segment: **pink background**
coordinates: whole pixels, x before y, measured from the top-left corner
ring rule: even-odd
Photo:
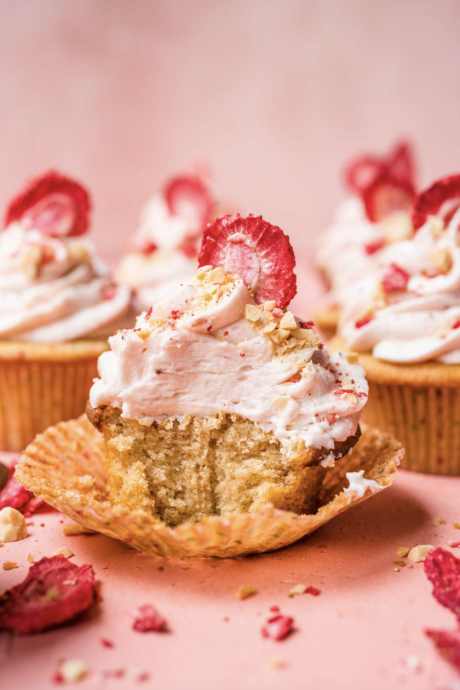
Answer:
[[[422,182],[458,170],[460,93],[458,88],[460,4],[457,0],[418,1],[303,0],[192,0],[156,2],[152,0],[0,0],[0,208],[28,176],[54,165],[84,181],[93,192],[95,203],[95,240],[112,262],[137,222],[140,206],[166,176],[195,159],[209,161],[224,198],[242,212],[260,213],[287,231],[300,249],[300,263],[308,263],[312,239],[329,220],[342,193],[339,174],[343,162],[361,149],[382,150],[400,135],[410,136],[419,148]],[[1,589],[23,580],[28,568],[27,553],[50,554],[65,543],[76,552],[76,563],[93,562],[105,598],[96,614],[74,625],[31,639],[0,637],[0,679],[6,687],[47,689],[60,658],[83,658],[96,675],[105,669],[138,667],[150,671],[152,681],[137,687],[188,688],[294,689],[458,689],[452,669],[440,659],[423,633],[425,627],[454,628],[454,616],[434,602],[421,565],[393,572],[396,547],[421,543],[443,545],[460,534],[451,524],[459,521],[459,479],[433,478],[401,472],[395,487],[341,516],[315,534],[288,549],[260,557],[222,561],[159,561],[101,536],[65,538],[57,512],[35,516],[28,540],[1,547],[0,561],[17,560],[19,569],[0,573]],[[171,634],[140,636],[130,630],[128,607],[152,600],[170,621]],[[296,619],[297,633],[280,645],[261,639],[260,628],[275,602]],[[322,588],[322,596],[287,599],[286,592],[298,581]],[[260,590],[255,598],[240,603],[233,597],[237,585],[250,582]],[[305,271],[301,273],[301,293],[311,295],[316,289]],[[106,681],[102,687],[133,688],[128,679]],[[99,642],[102,635],[116,642],[115,650],[105,650]],[[273,669],[268,663],[275,655],[284,661],[284,669]],[[415,656],[421,667],[414,671],[407,660]],[[435,516],[445,517],[446,525],[434,526]],[[81,687],[96,687],[94,676]]]
[[[419,147],[423,183],[458,169],[460,92],[458,88],[460,4],[457,0],[384,1],[342,0],[234,0],[225,3],[214,0],[124,0],[23,0],[12,2],[0,2],[0,107],[0,208],[29,175],[55,165],[85,181],[94,194],[96,239],[105,253],[113,259],[137,221],[140,206],[168,174],[199,158],[209,162],[224,198],[244,212],[260,213],[290,233],[298,247],[308,247],[319,229],[327,223],[342,192],[339,174],[344,161],[361,149],[382,150],[398,136],[410,136]]]

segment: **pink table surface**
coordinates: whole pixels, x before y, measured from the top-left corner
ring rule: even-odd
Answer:
[[[63,517],[55,511],[34,515],[27,539],[2,546],[0,561],[17,561],[18,569],[0,572],[2,590],[22,580],[28,571],[27,555],[49,555],[63,545],[75,552],[75,564],[92,563],[101,584],[102,601],[95,610],[76,623],[31,638],[0,635],[0,687],[7,689],[49,688],[59,659],[83,659],[94,674],[78,687],[189,689],[211,690],[293,688],[386,690],[390,688],[457,689],[455,673],[437,654],[423,632],[426,627],[454,629],[454,616],[435,602],[421,564],[395,572],[396,548],[420,543],[446,546],[448,540],[460,536],[451,524],[460,520],[460,478],[429,477],[400,471],[394,486],[351,510],[293,546],[267,555],[233,559],[165,560],[142,554],[102,535],[65,537],[62,532]],[[169,621],[170,632],[143,634],[132,631],[129,608],[151,601]],[[273,604],[295,618],[295,632],[280,644],[261,637],[260,630]],[[321,596],[301,595],[288,599],[287,592],[298,582],[321,588]],[[235,589],[245,583],[258,588],[255,597],[242,601],[235,599]],[[126,669],[124,679],[101,679],[102,670]],[[134,669],[149,671],[150,680],[139,684],[131,680]],[[114,641],[114,649],[103,648],[101,637]],[[435,526],[433,519],[441,515],[447,524]],[[273,659],[283,663],[281,668],[272,667]]]
[[[291,547],[266,555],[235,559],[165,560],[138,553],[125,544],[100,535],[67,537],[62,532],[63,517],[55,511],[42,512],[30,519],[29,536],[20,542],[3,545],[0,549],[0,591],[23,580],[28,570],[27,555],[49,555],[63,545],[75,552],[75,564],[91,563],[101,583],[102,603],[75,623],[34,637],[12,637],[0,633],[0,688],[20,690],[55,688],[51,680],[60,659],[82,659],[92,672],[78,687],[187,689],[214,690],[268,690],[280,688],[326,690],[412,688],[432,690],[460,690],[460,677],[441,659],[424,633],[425,628],[455,628],[454,616],[435,602],[421,563],[394,572],[397,547],[419,544],[447,545],[448,539],[460,539],[460,531],[452,527],[460,521],[460,478],[433,477],[400,471],[393,487],[359,505]],[[170,633],[139,634],[131,629],[130,607],[152,602],[169,621]],[[280,644],[263,638],[260,630],[273,604],[295,619],[295,632]],[[308,317],[319,298],[320,288],[300,260],[298,269],[299,291],[293,306],[295,312]],[[322,589],[320,596],[303,595],[288,599],[287,592],[298,582]],[[257,587],[256,596],[240,602],[234,592],[242,583]],[[125,669],[125,678],[103,678],[102,671]],[[149,672],[149,680],[140,684],[134,681],[135,670]],[[18,562],[19,568],[3,572],[1,565],[6,560]],[[114,649],[103,648],[101,637],[114,641]],[[446,519],[444,526],[433,523],[436,516]]]

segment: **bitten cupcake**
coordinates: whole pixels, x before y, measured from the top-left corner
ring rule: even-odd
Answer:
[[[360,359],[369,379],[370,399],[365,411],[365,420],[381,429],[391,431],[406,447],[405,468],[434,473],[460,475],[460,217],[460,174],[438,180],[416,198],[412,214],[415,233],[413,238],[386,249],[381,269],[375,278],[371,289],[364,290],[343,309],[340,332],[349,349],[360,352]]]
[[[345,180],[350,196],[339,206],[335,221],[321,236],[316,258],[316,264],[324,278],[328,289],[323,306],[314,315],[315,322],[325,337],[331,337],[336,331],[341,309],[355,295],[357,279],[372,278],[380,259],[383,249],[390,244],[410,238],[413,232],[410,210],[416,192],[414,156],[409,143],[400,143],[392,149],[388,155],[381,157],[367,155],[357,158],[345,169]]]
[[[116,275],[118,282],[133,289],[135,313],[149,309],[152,304],[166,296],[181,282],[185,282],[192,278],[196,271],[196,261],[203,232],[211,218],[215,205],[214,195],[210,185],[204,177],[197,174],[184,174],[168,181],[163,190],[152,197],[145,206],[142,212],[140,225],[131,241],[127,252],[121,261]]]
[[[314,514],[325,470],[352,448],[359,437],[358,421],[367,398],[367,384],[361,367],[337,352],[331,357],[308,321],[304,322],[286,308],[296,292],[295,257],[286,234],[260,217],[234,215],[221,217],[206,229],[199,258],[200,269],[192,280],[180,286],[139,317],[135,329],[120,331],[109,339],[111,349],[99,358],[99,375],[90,392],[89,419],[103,435],[106,443],[105,469],[113,502],[133,510],[140,508],[171,526],[198,521],[209,516],[254,512],[269,502],[275,509]]]
[[[130,289],[116,286],[87,237],[91,205],[88,193],[80,184],[54,171],[33,180],[20,195],[11,202],[6,213],[5,229],[0,235],[0,449],[20,451],[39,432],[56,422],[74,417],[84,410],[89,389],[97,370],[97,358],[107,348],[106,337],[119,325],[130,304]]]

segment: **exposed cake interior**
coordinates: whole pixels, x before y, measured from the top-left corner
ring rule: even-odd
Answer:
[[[310,323],[301,321],[291,312],[278,308],[275,300],[257,303],[258,291],[273,289],[254,269],[255,291],[225,267],[202,267],[191,282],[181,286],[139,318],[134,330],[120,331],[110,339],[111,350],[100,357],[98,378],[91,389],[88,417],[104,435],[107,446],[106,472],[114,499],[133,508],[145,508],[171,525],[209,515],[252,511],[269,502],[276,507],[301,512],[314,512],[317,489],[326,468],[357,442],[359,416],[367,397],[367,384],[361,367],[340,353],[328,354]]]

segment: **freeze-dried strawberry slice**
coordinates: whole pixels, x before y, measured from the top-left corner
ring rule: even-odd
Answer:
[[[386,269],[382,278],[382,288],[388,293],[403,290],[407,287],[410,277],[410,275],[402,268],[395,263],[391,263]]]
[[[69,562],[63,555],[45,558],[32,565],[25,580],[0,596],[0,629],[23,634],[40,632],[68,621],[89,607],[96,599],[95,576],[91,565],[78,566]]]
[[[415,194],[413,186],[409,183],[399,182],[384,172],[372,184],[362,191],[362,196],[368,218],[373,222],[379,222],[393,213],[400,211],[410,211]]]
[[[425,632],[428,637],[432,639],[441,655],[460,670],[460,631],[440,631],[427,629]]]
[[[279,227],[271,225],[260,216],[249,215],[243,218],[240,214],[222,216],[215,220],[205,231],[198,260],[198,266],[224,267],[232,273],[238,275],[253,292],[256,302],[260,304],[266,301],[276,301],[278,308],[285,308],[296,294],[295,257],[288,237]]]
[[[435,215],[443,219],[445,226],[451,220],[454,214],[460,206],[460,173],[439,179],[428,188],[419,194],[414,202],[412,213],[412,218],[415,231],[423,226],[430,215]]]
[[[186,220],[190,228],[188,233],[188,237],[193,237],[199,235],[205,228],[209,220],[214,205],[214,201],[208,188],[200,177],[183,175],[175,178],[169,182],[164,190],[164,196],[170,211],[173,215],[177,215]]]
[[[133,625],[133,629],[139,632],[164,631],[167,627],[167,622],[152,604],[146,604],[136,608],[131,611],[131,614],[134,619]]]
[[[375,183],[377,179],[383,176],[391,178],[396,183],[408,184],[415,188],[415,170],[413,150],[409,143],[404,141],[399,143],[392,149],[388,155],[379,157],[367,155],[359,157],[352,161],[345,169],[345,176],[348,187],[354,192],[359,194]]]
[[[412,148],[408,142],[401,142],[397,144],[388,157],[386,163],[387,170],[393,178],[403,183],[409,183],[413,186],[415,186],[415,170],[414,157]]]
[[[348,187],[363,199],[367,216],[373,222],[378,222],[396,211],[405,210],[409,211],[415,195],[413,154],[411,148],[407,142],[403,142],[397,145],[386,157],[364,156],[353,161],[346,169],[346,179]]]
[[[267,620],[261,631],[263,637],[272,639],[276,641],[282,640],[289,635],[292,630],[294,622],[294,618],[281,614],[277,614]]]
[[[440,547],[429,552],[424,562],[424,569],[427,576],[433,585],[433,595],[439,603],[448,608],[454,613],[460,622],[460,560],[448,551]]]
[[[5,227],[14,221],[21,221],[29,228],[37,229],[50,236],[77,236],[85,234],[88,228],[91,203],[89,195],[85,188],[74,180],[55,171],[50,171],[31,181],[28,185],[8,206],[5,221]]]

